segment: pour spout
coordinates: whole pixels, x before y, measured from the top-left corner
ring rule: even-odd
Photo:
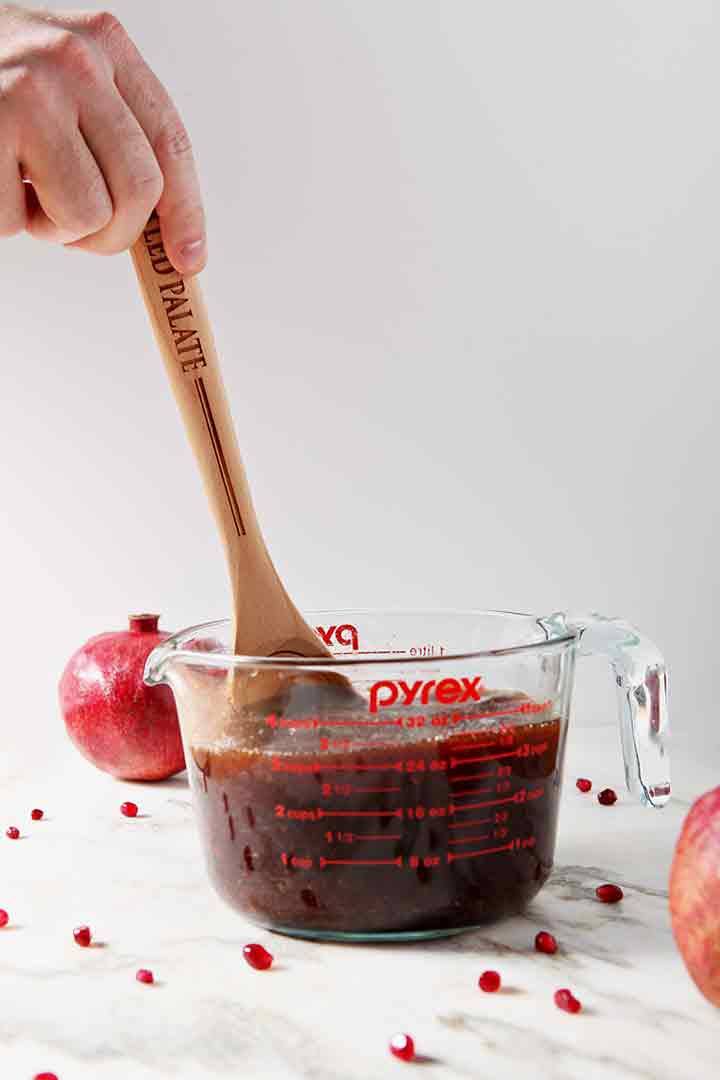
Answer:
[[[168,683],[167,672],[169,663],[175,650],[174,646],[166,641],[161,643],[154,648],[147,657],[143,674],[143,679],[146,685],[155,686]]]

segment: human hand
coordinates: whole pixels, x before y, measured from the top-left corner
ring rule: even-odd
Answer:
[[[201,271],[207,259],[204,211],[189,136],[170,97],[115,17],[107,13],[54,13],[30,11],[14,5],[0,5],[0,237],[26,231],[39,238],[107,255],[127,249],[137,239],[154,207],[158,211],[166,253],[178,271],[189,274]]]

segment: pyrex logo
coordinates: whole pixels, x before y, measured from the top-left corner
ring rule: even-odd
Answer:
[[[327,629],[321,626],[314,627],[316,631],[326,645],[330,647],[335,643],[344,646],[350,646],[354,652],[359,649],[358,629],[352,624],[330,625]]]
[[[385,680],[374,683],[370,690],[370,712],[375,713],[380,709],[398,703],[402,706],[417,704],[427,705],[432,697],[439,704],[460,704],[470,701],[480,701],[482,692],[482,677],[478,676],[474,678],[446,678],[439,681],[433,680],[419,680],[409,685],[403,680]]]

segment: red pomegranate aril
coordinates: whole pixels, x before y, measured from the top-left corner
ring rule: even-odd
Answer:
[[[0,909],[0,928],[4,928],[9,923],[9,917],[8,913],[4,909]]]
[[[89,946],[91,942],[92,936],[90,928],[87,926],[78,926],[73,931],[73,936],[76,944],[84,948]]]
[[[614,804],[617,800],[617,795],[613,789],[607,788],[599,792],[597,798],[600,804],[609,806]]]
[[[18,839],[20,836],[20,830],[15,826],[9,826],[6,831],[6,835],[9,839],[14,840]]]
[[[261,945],[255,943],[244,946],[243,951],[244,958],[248,964],[256,970],[266,970],[270,968],[273,962],[273,956]]]
[[[41,1072],[43,1073],[36,1074],[33,1080],[58,1080],[58,1076],[54,1073],[48,1072]]]
[[[601,885],[596,888],[596,895],[599,900],[604,903],[616,903],[623,899],[624,895],[622,888],[614,884],[609,883]]]
[[[542,931],[536,935],[534,944],[537,952],[552,955],[556,953],[558,949],[558,944],[556,939],[550,932]]]
[[[590,791],[592,787],[592,781],[586,778],[578,778],[576,781],[576,786],[581,792],[586,793]]]
[[[120,808],[123,815],[130,818],[136,817],[138,812],[138,806],[132,802],[127,801],[122,803]]]
[[[582,1007],[581,1003],[572,993],[569,989],[564,988],[556,991],[554,995],[554,1001],[557,1007],[562,1010],[573,1014],[581,1011]]]
[[[31,819],[34,821],[38,821],[42,819],[44,815],[44,810],[35,808],[37,809],[32,809],[31,814]]]
[[[481,990],[487,993],[493,993],[500,989],[501,983],[501,977],[499,973],[493,970],[489,970],[482,973],[478,980],[478,984]]]
[[[154,976],[152,971],[148,969],[139,969],[136,973],[136,980],[141,983],[146,984],[154,984]]]
[[[415,1056],[415,1048],[414,1041],[411,1036],[405,1033],[400,1033],[393,1036],[390,1041],[389,1046],[390,1052],[396,1057],[404,1061],[409,1062],[413,1060]]]

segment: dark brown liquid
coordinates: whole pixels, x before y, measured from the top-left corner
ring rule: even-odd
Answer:
[[[469,715],[455,726],[439,717],[427,717],[425,729],[408,733],[398,712],[398,725],[351,733],[296,734],[297,750],[253,750],[192,748],[190,771],[211,877],[220,894],[235,908],[267,927],[310,935],[327,933],[374,934],[451,930],[474,925],[518,911],[536,894],[550,873],[554,852],[560,773],[561,721],[539,705],[525,706],[538,717],[531,723],[508,705],[509,695],[496,700],[497,720],[478,726]]]

